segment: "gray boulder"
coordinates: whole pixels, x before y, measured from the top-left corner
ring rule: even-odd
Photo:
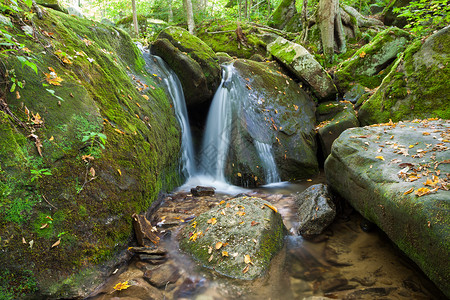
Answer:
[[[201,40],[184,29],[179,27],[169,27],[160,32],[156,41],[152,44],[151,49],[152,53],[162,57],[178,76],[182,85],[187,105],[197,105],[211,100],[220,82],[220,67],[217,57],[211,48]]]
[[[267,45],[267,50],[278,60],[301,80],[305,82],[309,85],[316,96],[321,100],[333,100],[336,98],[337,90],[331,77],[305,48],[298,44],[289,41],[281,37],[279,37],[273,42]]]
[[[426,121],[420,121],[381,124],[368,127],[347,129],[333,144],[332,152],[325,163],[325,173],[331,188],[336,191],[367,219],[381,228],[396,245],[420,267],[424,272],[446,295],[450,297],[450,261],[446,258],[450,257],[450,213],[450,198],[448,178],[450,171],[450,121]]]
[[[318,173],[318,164],[316,156],[316,147],[314,127],[315,121],[315,110],[314,103],[299,86],[289,77],[281,73],[279,68],[272,64],[255,62],[248,60],[236,60],[233,65],[238,73],[233,83],[239,91],[239,98],[235,102],[233,119],[231,123],[231,132],[226,175],[232,183],[242,186],[255,186],[270,182],[267,163],[261,158],[262,152],[258,147],[270,148],[281,180],[293,180],[301,178],[308,178]]]
[[[317,235],[323,232],[324,229],[332,223],[336,215],[336,209],[327,185],[321,184],[318,184],[311,186],[303,192],[295,197],[295,201],[298,206],[297,214],[299,221],[298,233],[307,236]]]
[[[252,280],[264,274],[268,267],[272,258],[282,247],[284,236],[286,232],[281,216],[269,203],[259,198],[243,196],[223,203],[197,217],[180,232],[180,248],[189,253],[206,267],[212,269],[226,276],[239,279]]]

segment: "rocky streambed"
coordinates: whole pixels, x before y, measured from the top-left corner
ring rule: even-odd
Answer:
[[[94,293],[89,299],[289,299],[441,299],[445,298],[435,286],[421,272],[416,265],[403,255],[376,226],[372,225],[343,201],[338,201],[337,215],[334,221],[323,233],[308,240],[293,233],[298,226],[296,198],[299,192],[292,192],[292,185],[284,189],[273,190],[265,189],[249,191],[245,194],[250,198],[258,197],[268,202],[276,208],[281,215],[286,228],[292,232],[285,239],[283,249],[272,259],[269,269],[260,277],[254,280],[233,279],[219,274],[213,270],[204,268],[190,256],[180,251],[177,237],[182,229],[192,225],[194,218],[202,213],[216,208],[234,197],[229,195],[218,194],[211,196],[195,196],[186,192],[177,192],[166,196],[148,218],[153,227],[153,232],[149,239],[153,239],[156,243],[151,242],[145,247],[129,247],[128,252],[131,259],[120,269],[116,270],[107,283]],[[293,188],[300,191],[313,184],[324,180],[323,176],[297,185]]]

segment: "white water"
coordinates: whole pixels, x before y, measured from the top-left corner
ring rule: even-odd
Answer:
[[[183,175],[188,179],[197,173],[194,158],[194,152],[190,127],[188,119],[188,115],[181,83],[175,73],[160,57],[151,55],[149,59],[153,59],[156,65],[162,74],[161,75],[162,80],[166,87],[172,99],[176,116],[181,128],[182,137],[181,150],[182,148],[181,159],[181,166]]]
[[[262,143],[256,140],[254,140],[255,145],[258,152],[258,154],[263,164],[265,175],[266,184],[271,184],[276,183],[281,181],[280,177],[278,173],[277,168],[272,151],[272,145],[264,143]]]

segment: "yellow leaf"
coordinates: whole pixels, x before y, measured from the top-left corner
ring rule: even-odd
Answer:
[[[218,250],[223,246],[223,243],[221,242],[217,242],[215,246],[215,249]]]
[[[263,204],[268,207],[274,211],[276,214],[278,212],[276,207],[273,206],[269,204],[265,203]]]
[[[120,169],[117,169],[118,172],[121,177],[122,175],[122,173]]]
[[[409,145],[409,148],[413,148],[415,146],[413,145]]]
[[[252,263],[251,259],[249,255],[245,255],[244,257],[244,261],[247,265],[248,264]]]
[[[227,251],[222,251],[222,256],[227,257],[229,256]]]
[[[414,188],[410,188],[410,189],[404,192],[403,195],[406,195],[412,193],[414,190]]]
[[[190,225],[194,228],[196,228],[197,224],[197,221],[195,221]]]
[[[221,201],[220,201],[219,205],[224,204],[226,202],[223,200]]]
[[[216,218],[212,218],[208,220],[207,221],[208,224],[212,224],[213,225],[217,223],[217,219]]]
[[[59,240],[55,242],[51,247],[51,248],[55,247],[59,245],[61,241],[61,239],[57,239]]]
[[[242,174],[238,172],[237,175],[238,177],[242,177]]]
[[[245,274],[247,272],[248,272],[250,264],[249,266],[249,264],[247,265],[246,266],[243,270],[242,272]]]
[[[49,141],[53,141],[54,139],[54,137],[52,135],[49,140]]]
[[[117,129],[113,129],[117,132],[123,134],[124,134],[126,133],[122,131],[116,128]]]
[[[363,51],[359,54],[360,58],[364,58],[366,55],[367,54]]]
[[[423,196],[428,194],[432,191],[430,189],[423,187],[424,188],[419,188],[415,193],[415,195],[421,197],[419,196]]]
[[[235,213],[240,216],[244,216],[245,214],[245,212],[243,211],[239,211]]]
[[[377,156],[374,158],[379,159],[384,161],[385,160],[383,156]]]
[[[149,100],[149,97],[146,95],[142,95],[143,98],[147,100]]]
[[[124,290],[130,287],[131,285],[128,284],[128,281],[127,281],[120,283],[116,284],[113,288],[115,289],[113,290],[121,291],[119,290]]]

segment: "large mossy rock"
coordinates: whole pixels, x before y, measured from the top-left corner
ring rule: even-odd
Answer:
[[[68,12],[62,5],[61,7],[60,1],[56,0],[36,0],[36,3],[43,6],[66,13]]]
[[[282,180],[293,180],[303,178],[308,178],[318,172],[314,126],[315,122],[315,108],[314,103],[299,86],[289,77],[281,73],[281,69],[274,64],[260,63],[248,60],[236,60],[233,65],[237,73],[233,82],[241,95],[234,105],[234,112],[231,124],[231,133],[227,167],[224,171],[233,184],[244,186],[254,186],[266,183],[270,175],[264,162],[258,153],[257,143],[265,145],[271,150],[280,176]]]
[[[362,47],[348,60],[343,62],[335,73],[335,82],[340,92],[344,93],[350,89],[352,84],[358,83],[371,89],[378,87],[381,83],[382,79],[389,73],[390,67],[396,59],[398,54],[404,51],[411,36],[408,32],[402,30],[395,27],[390,27],[377,34],[370,43]]]
[[[237,35],[236,31],[238,28],[238,23],[224,20],[213,20],[215,21],[206,22],[199,24],[197,34],[197,36],[213,49],[216,52],[223,52],[238,58],[246,58],[248,59],[255,54],[266,55],[266,43],[261,35],[265,34],[258,28],[246,23],[239,23],[239,27],[241,28],[244,40],[241,40]]]
[[[364,125],[378,123],[387,122],[391,119],[395,121],[418,118],[437,117],[445,119],[450,119],[449,97],[450,93],[450,47],[450,27],[446,27],[428,38],[423,44],[419,41],[412,44],[396,62],[392,69],[376,92],[364,103],[359,111],[360,122]]]
[[[331,77],[305,48],[298,44],[289,41],[281,37],[268,45],[267,46],[267,50],[296,76],[310,86],[314,94],[321,100],[333,100],[336,98],[337,90]]]
[[[450,121],[425,121],[390,123],[346,130],[333,144],[332,151],[325,164],[325,171],[328,183],[358,211],[366,218],[381,228],[396,245],[420,267],[424,272],[446,295],[450,297],[450,260],[446,259],[450,256],[450,198],[448,177],[450,173]]]
[[[8,28],[9,33],[28,48],[30,58],[37,66],[37,72],[24,65],[13,55],[2,59],[2,68],[14,69],[16,79],[26,83],[10,94],[11,82],[7,88],[2,81],[1,91],[7,91],[6,99],[8,110],[3,104],[0,113],[0,262],[0,290],[5,299],[22,298],[30,292],[32,298],[83,298],[110,273],[118,254],[125,249],[132,236],[131,215],[147,210],[163,189],[171,189],[179,183],[178,167],[180,146],[180,131],[170,102],[159,79],[144,71],[144,61],[139,51],[126,33],[113,27],[73,17],[48,8],[43,20],[33,19],[35,39],[28,38],[19,27]],[[28,54],[19,52],[24,57]]]
[[[286,231],[280,214],[267,202],[259,198],[243,196],[223,203],[197,217],[180,232],[180,248],[190,254],[206,267],[226,276],[240,279],[251,280],[262,276],[268,268],[271,260],[282,247]]]
[[[281,29],[283,29],[291,20],[297,13],[296,7],[295,5],[295,1],[289,0],[284,0],[280,2],[280,3],[277,7],[272,14],[269,19],[268,25],[274,28]]]
[[[152,44],[151,49],[152,53],[162,57],[178,76],[182,85],[187,105],[197,105],[211,100],[220,82],[220,66],[218,62],[218,58],[209,46],[197,37],[192,35],[185,29],[178,27],[169,27],[160,32],[156,41]]]

